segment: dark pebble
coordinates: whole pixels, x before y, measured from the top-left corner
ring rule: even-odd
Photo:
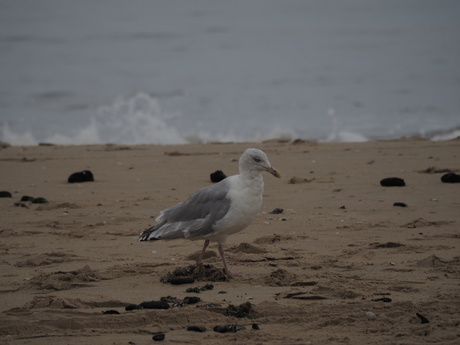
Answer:
[[[417,317],[419,317],[421,319],[421,323],[423,324],[430,323],[430,321],[423,315],[419,313],[416,313]]]
[[[198,297],[192,296],[188,296],[184,298],[183,301],[184,304],[195,304],[201,301],[202,300]]]
[[[392,177],[390,178],[386,178],[381,180],[380,182],[381,186],[391,187],[392,186],[405,186],[405,182],[403,179],[396,177]]]
[[[228,325],[221,325],[214,327],[213,331],[214,330],[215,332],[224,333],[231,332],[235,332],[246,329],[242,326],[240,326],[236,324],[230,324]]]
[[[257,323],[253,323],[252,325],[252,329],[255,330],[260,330],[260,328],[258,324]]]
[[[281,208],[276,208],[270,212],[268,213],[273,214],[281,214],[285,211]]]
[[[444,174],[441,178],[441,181],[444,183],[460,183],[460,175],[456,174],[451,172],[451,173]]]
[[[205,327],[197,326],[188,326],[187,329],[188,331],[201,332],[205,332],[206,330],[206,328]]]
[[[142,309],[142,307],[138,305],[134,304],[131,304],[125,307],[126,312],[127,311],[138,310]]]
[[[11,198],[12,196],[12,194],[10,192],[6,191],[0,191],[0,198]]]
[[[156,341],[163,341],[165,338],[165,334],[161,332],[157,332],[159,333],[155,333],[152,337],[153,340]]]
[[[169,279],[169,283],[175,285],[187,284],[191,284],[194,283],[195,279],[191,277],[173,277]]]
[[[114,310],[107,310],[103,312],[101,313],[103,314],[120,314],[118,311]]]
[[[379,302],[383,302],[387,303],[392,302],[392,299],[390,298],[385,297],[383,298],[374,299],[371,301]]]
[[[87,170],[84,170],[84,171],[74,173],[70,175],[68,179],[68,183],[72,183],[89,182],[94,181],[94,177],[91,171]]]
[[[394,206],[401,207],[407,207],[407,204],[402,202],[396,202],[392,205]]]
[[[143,302],[139,304],[139,308],[140,307],[144,309],[169,309],[170,307],[168,303],[163,301],[146,301],[148,302]]]
[[[216,171],[210,174],[210,178],[212,182],[216,183],[221,181],[225,179],[227,176],[220,170],[216,170]]]
[[[23,202],[31,201],[34,200],[34,197],[26,195],[24,195],[21,199],[20,201]]]

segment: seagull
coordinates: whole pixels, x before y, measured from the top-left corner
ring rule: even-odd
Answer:
[[[261,209],[263,196],[264,181],[261,173],[265,171],[278,178],[282,175],[273,168],[266,154],[259,149],[249,148],[239,158],[239,174],[228,177],[217,183],[204,188],[191,195],[188,199],[160,212],[160,214],[156,219],[157,224],[145,230],[140,234],[139,241],[168,240],[183,238],[193,240],[204,240],[204,246],[197,260],[197,265],[201,264],[205,252],[210,242],[217,242],[219,253],[222,259],[225,274],[232,276],[236,275],[229,270],[225,256],[223,246],[228,236],[241,231],[249,225]]]

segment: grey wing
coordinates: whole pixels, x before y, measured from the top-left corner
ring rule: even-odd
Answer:
[[[223,218],[227,213],[230,207],[230,200],[228,196],[229,186],[228,181],[224,180],[219,183],[205,188],[195,193],[187,200],[161,212],[160,216],[156,219],[159,223],[143,232],[140,237],[140,241],[163,239],[203,237],[212,233],[215,222]]]

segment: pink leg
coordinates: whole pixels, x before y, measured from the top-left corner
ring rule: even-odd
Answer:
[[[205,253],[206,249],[209,244],[209,240],[205,240],[203,248],[197,260],[197,265],[200,265],[202,262],[203,257]]]
[[[218,250],[221,256],[223,263],[224,267],[224,271],[227,275],[232,276],[241,276],[241,274],[239,273],[232,273],[228,268],[224,252],[223,246],[220,244],[218,244]]]

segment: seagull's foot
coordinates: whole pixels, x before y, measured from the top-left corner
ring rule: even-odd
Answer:
[[[224,272],[227,276],[232,277],[239,277],[243,276],[243,274],[239,272],[233,272],[229,270],[224,268]]]

